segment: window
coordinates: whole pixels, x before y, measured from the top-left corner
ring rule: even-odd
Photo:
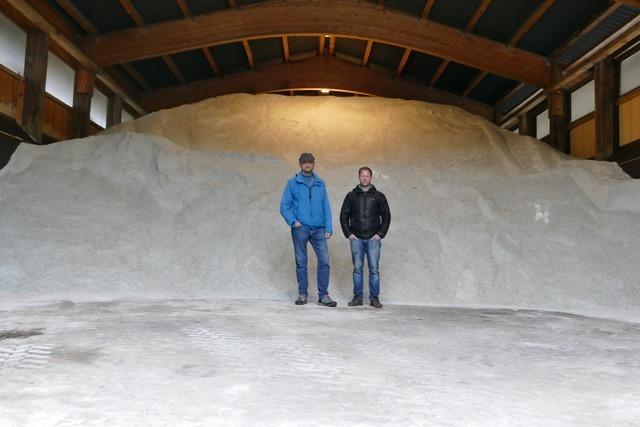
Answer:
[[[94,92],[91,100],[90,119],[95,123],[103,128],[106,128],[107,124],[108,97],[98,90],[94,88]]]
[[[548,110],[549,109],[545,110],[536,117],[536,138],[540,140],[549,135],[550,131],[550,123],[548,114]]]
[[[571,95],[571,122],[575,121],[580,118],[585,116],[595,110],[595,85],[593,80],[575,91]]]
[[[638,52],[621,62],[620,70],[620,95],[623,95],[640,86],[640,52]]]
[[[45,88],[46,92],[59,100],[69,106],[73,105],[75,78],[75,71],[63,61],[49,51],[48,59],[46,83]]]
[[[0,64],[19,75],[23,76],[26,51],[26,43],[27,37],[26,33],[22,30],[0,12]]]
[[[133,116],[123,109],[122,111],[121,120],[122,123],[133,121]]]

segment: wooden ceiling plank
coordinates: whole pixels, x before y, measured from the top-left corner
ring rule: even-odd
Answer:
[[[286,35],[313,35],[330,34],[336,37],[345,37],[387,43],[403,48],[407,48],[483,70],[515,80],[546,87],[551,80],[550,66],[543,56],[517,49],[432,21],[416,19],[392,9],[380,10],[373,4],[356,0],[335,0],[341,11],[337,16],[334,8],[328,8],[321,1],[297,0],[266,1],[234,10],[229,9],[202,15],[191,21],[182,19],[155,24],[143,29],[130,29],[88,38],[83,45],[94,59],[103,66],[140,59],[248,39],[263,38]],[[288,20],[281,19],[284,14]]]
[[[69,0],[56,0],[56,3],[77,23],[82,27],[85,32],[91,35],[95,35],[99,33],[98,29],[86,18],[84,14],[78,10],[76,6]]]
[[[525,21],[518,29],[512,37],[508,40],[508,45],[515,46],[529,31],[555,2],[555,0],[544,0],[536,9]]]
[[[395,78],[400,78],[410,56],[412,51],[410,48],[406,48],[400,61],[395,74]]]

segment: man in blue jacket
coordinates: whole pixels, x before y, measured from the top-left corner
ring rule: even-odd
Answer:
[[[334,307],[338,304],[331,299],[328,293],[330,270],[329,257],[327,241],[333,233],[331,209],[325,183],[313,171],[315,159],[311,153],[304,153],[299,157],[300,172],[290,179],[285,186],[280,205],[280,212],[285,221],[291,228],[296,265],[296,273],[299,295],[294,304],[299,305],[306,304],[308,299],[307,243],[311,243],[317,258],[317,270],[318,304],[329,307]]]

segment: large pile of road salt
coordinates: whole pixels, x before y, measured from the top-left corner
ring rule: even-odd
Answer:
[[[574,159],[556,152],[539,141],[503,131],[486,121],[455,108],[418,102],[375,98],[289,97],[275,95],[231,95],[156,113],[112,129],[99,136],[41,147],[22,144],[0,176],[0,293],[113,294],[289,298],[295,294],[294,262],[289,230],[279,215],[279,202],[284,182],[296,172],[299,152],[312,151],[317,159],[316,170],[327,182],[333,206],[335,234],[330,241],[332,295],[342,301],[351,296],[351,264],[348,244],[339,230],[338,213],[345,194],[357,183],[356,169],[365,164],[374,168],[374,184],[387,195],[392,211],[392,226],[382,248],[382,301],[415,304],[506,306],[542,308],[592,313],[626,313],[640,318],[640,277],[637,260],[640,253],[640,183],[629,178],[614,164]]]

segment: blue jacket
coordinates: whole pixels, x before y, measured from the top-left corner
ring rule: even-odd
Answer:
[[[283,193],[280,205],[280,212],[285,221],[289,226],[293,226],[296,220],[305,226],[314,227],[325,227],[326,232],[333,232],[331,207],[324,181],[315,174],[313,174],[314,181],[310,189],[305,183],[302,178],[302,172],[300,172],[288,180]]]

